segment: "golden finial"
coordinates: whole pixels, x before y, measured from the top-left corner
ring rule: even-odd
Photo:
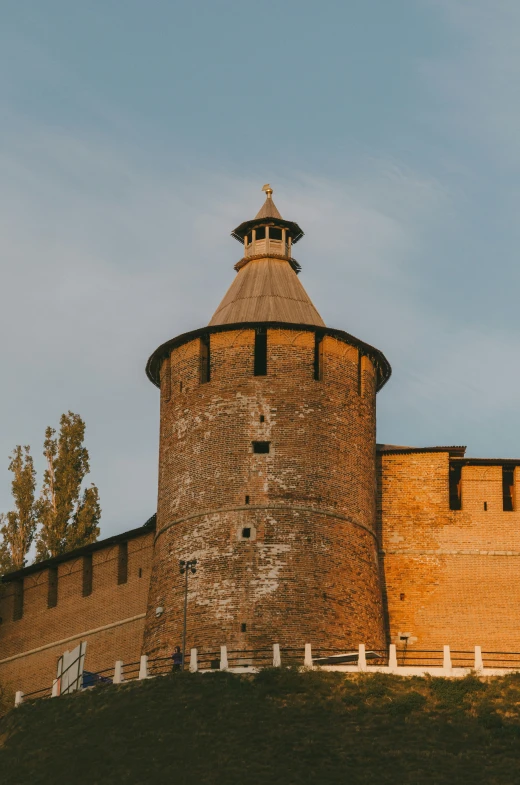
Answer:
[[[262,191],[266,192],[266,195],[268,199],[270,199],[273,192],[273,190],[270,185],[271,184],[266,184],[262,187]]]

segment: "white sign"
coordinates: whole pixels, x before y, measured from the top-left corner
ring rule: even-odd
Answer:
[[[53,695],[69,694],[81,688],[87,642],[81,642],[73,651],[66,651],[58,661],[57,676],[56,680],[53,686]]]

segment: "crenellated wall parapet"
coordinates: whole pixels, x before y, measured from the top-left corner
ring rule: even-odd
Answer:
[[[44,563],[34,565],[4,577],[0,587],[0,682],[6,684],[17,683],[25,693],[44,685],[49,674],[55,670],[58,659],[66,649],[74,648],[82,639],[89,643],[85,669],[92,670],[103,667],[106,660],[122,658],[132,661],[140,656],[146,606],[149,588],[153,531],[144,528],[101,541]]]
[[[383,452],[378,455],[378,524],[381,546],[380,556],[384,575],[387,617],[391,641],[402,645],[404,641],[423,649],[439,645],[448,633],[455,647],[464,648],[477,639],[490,650],[519,650],[520,642],[516,608],[520,607],[520,511],[517,507],[515,487],[520,478],[518,466],[513,466],[511,474],[504,475],[503,466],[509,471],[511,461],[474,460],[451,455],[447,450]],[[452,467],[457,466],[458,478],[453,477]],[[454,478],[458,487],[455,493]]]

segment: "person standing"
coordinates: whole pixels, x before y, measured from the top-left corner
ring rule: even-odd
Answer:
[[[182,670],[182,654],[180,646],[176,646],[172,655],[173,664],[172,668],[173,672]]]

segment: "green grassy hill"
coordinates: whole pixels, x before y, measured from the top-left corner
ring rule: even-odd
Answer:
[[[178,674],[120,686],[98,687],[73,696],[24,704],[0,720],[0,781],[3,785],[49,783],[71,784],[138,783],[220,785],[274,785],[383,784],[437,785],[459,783],[511,785],[520,782],[520,676],[514,675],[482,682],[473,676],[462,680],[401,678],[377,674],[346,677],[342,674],[269,669],[252,678],[227,674]]]

